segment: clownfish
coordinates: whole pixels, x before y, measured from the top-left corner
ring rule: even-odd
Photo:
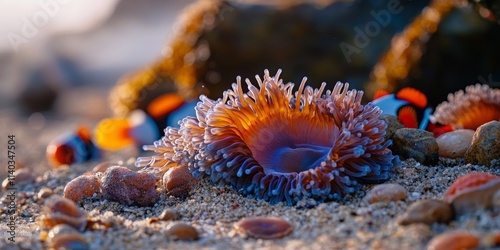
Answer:
[[[374,104],[381,108],[384,114],[395,115],[406,128],[416,128],[429,131],[433,133],[434,137],[438,137],[442,134],[453,131],[453,127],[446,125],[431,123],[430,119],[433,109],[428,106],[427,97],[420,91],[411,87],[407,87],[394,94],[391,94],[384,90],[376,91],[373,103]]]
[[[103,149],[110,150],[118,150],[134,144],[139,148],[146,144],[150,144],[156,140],[160,139],[163,129],[168,126],[176,127],[181,119],[187,116],[195,116],[195,107],[198,102],[192,101],[185,101],[180,95],[169,93],[160,96],[151,101],[143,111],[139,109],[132,111],[128,117],[124,118],[108,118],[100,121],[94,131],[94,140],[97,146]]]
[[[91,139],[90,130],[86,127],[82,126],[73,132],[66,133],[54,139],[48,144],[46,152],[47,159],[52,165],[57,167],[63,165],[67,165],[75,163],[81,163],[100,158],[100,151],[94,144]]]

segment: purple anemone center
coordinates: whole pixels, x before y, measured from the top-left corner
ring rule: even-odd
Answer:
[[[327,147],[304,144],[300,144],[293,147],[280,147],[274,152],[264,155],[267,159],[258,160],[264,168],[264,172],[267,174],[273,172],[284,173],[300,172],[315,168],[320,165],[327,155],[331,147]]]

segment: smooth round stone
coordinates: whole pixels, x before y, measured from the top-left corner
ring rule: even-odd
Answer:
[[[405,188],[399,184],[379,184],[374,187],[368,192],[363,200],[371,204],[379,202],[390,202],[394,201],[403,200],[407,198],[407,192]]]
[[[197,230],[192,226],[188,224],[180,222],[176,223],[175,223],[168,228],[166,232],[167,237],[172,238],[178,240],[196,240],[199,238],[199,234]]]
[[[293,224],[281,218],[277,217],[253,217],[249,218],[244,218],[237,222],[234,226],[235,230],[243,234],[245,234],[255,238],[262,239],[275,239],[282,238],[292,233],[294,229]]]
[[[398,220],[399,224],[403,225],[407,225],[417,223],[422,223],[430,225],[436,222],[441,223],[446,223],[450,222],[453,218],[453,211],[449,203],[441,200],[427,199],[429,200],[421,200],[414,203],[408,207],[406,211]]]
[[[73,200],[74,202],[78,202],[84,198],[91,197],[95,193],[100,192],[100,188],[99,179],[93,175],[87,176],[83,175],[74,179],[67,184],[64,189],[64,197]]]
[[[425,165],[432,165],[437,163],[439,159],[439,148],[435,138],[432,133],[424,130],[409,128],[402,128],[397,130],[392,138],[393,142],[392,150],[394,154],[399,155],[403,159],[413,158],[417,161]]]
[[[473,136],[475,132],[474,130],[464,129],[460,129],[443,134],[436,139],[439,147],[439,156],[442,157],[455,159],[456,158],[460,158],[464,157],[465,153],[471,144]]]
[[[163,184],[168,194],[178,197],[184,198],[188,196],[192,188],[197,181],[197,180],[191,173],[187,167],[174,167],[176,168],[171,168],[164,174],[163,179]]]
[[[492,160],[496,159],[500,159],[500,122],[496,121],[492,121],[482,125],[478,127],[473,137],[472,142],[469,148],[466,152],[464,157],[466,162],[474,164],[490,165]]]

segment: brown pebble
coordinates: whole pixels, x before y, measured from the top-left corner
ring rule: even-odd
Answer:
[[[456,231],[454,232],[446,232],[435,237],[430,241],[427,247],[428,250],[456,250],[477,248],[479,245],[479,237],[471,233],[467,232],[460,232]]]
[[[94,193],[98,193],[100,190],[99,179],[92,175],[83,175],[74,179],[67,184],[64,189],[64,197],[73,200],[74,202],[78,202],[84,198],[91,197]]]
[[[46,228],[51,228],[57,225],[62,224],[66,224],[71,226],[79,230],[83,230],[87,223],[86,214],[79,209],[75,202],[71,200],[58,195],[52,195],[45,200],[44,205],[44,210],[41,219],[42,226]]]
[[[188,196],[190,191],[193,186],[197,181],[197,180],[186,167],[176,167],[175,168],[171,168],[164,174],[163,179],[163,184],[168,194],[178,197],[184,198]]]
[[[50,230],[48,237],[48,243],[51,249],[91,249],[85,237],[73,228],[65,224],[61,224],[56,226]]]
[[[450,222],[453,218],[453,211],[450,205],[446,202],[439,200],[430,199],[428,200],[421,200],[414,203],[408,207],[406,211],[398,220],[399,224],[403,225],[407,225],[415,223],[423,223],[429,225],[433,224],[435,222],[442,223],[446,223]]]
[[[392,138],[393,142],[392,149],[393,153],[400,156],[403,159],[413,158],[417,161],[425,165],[433,165],[437,163],[439,159],[439,148],[435,138],[432,133],[424,130],[409,128],[402,128],[397,130]]]
[[[464,129],[460,129],[443,134],[436,139],[439,147],[439,156],[447,158],[463,158],[467,150],[471,144],[473,136],[475,132],[474,130]]]
[[[386,133],[385,137],[384,135],[385,141],[392,139],[393,136],[395,132],[399,129],[404,128],[404,126],[397,117],[393,115],[383,114],[379,117],[387,124]]]
[[[238,221],[234,226],[235,230],[240,233],[248,235],[255,238],[264,239],[273,239],[282,238],[292,233],[294,229],[293,224],[281,218],[277,217],[253,217],[249,218],[244,218]]]
[[[2,183],[2,189],[5,191],[14,184],[17,187],[23,186],[34,183],[36,179],[35,178],[31,170],[24,168],[20,169],[15,171],[15,178],[10,178],[9,180],[9,177],[5,178]]]
[[[490,165],[492,160],[500,158],[500,122],[496,121],[492,121],[482,125],[478,127],[473,137],[471,144],[469,148],[466,152],[464,158],[466,163],[488,165]]]
[[[41,199],[45,199],[52,195],[53,194],[53,190],[46,187],[42,188],[41,188],[37,195],[38,198]]]
[[[155,204],[160,199],[155,185],[156,179],[155,175],[147,172],[134,172],[125,167],[117,166],[113,166],[108,168],[101,179],[101,188],[104,198],[128,205],[150,206]]]
[[[175,220],[179,217],[177,212],[175,210],[169,209],[165,209],[160,215],[158,218],[161,220],[167,221],[170,220]]]
[[[407,195],[407,191],[402,185],[396,184],[388,183],[390,184],[380,184],[375,186],[368,192],[364,198],[364,202],[365,201],[371,204],[379,202],[388,202],[402,200],[406,199]]]
[[[166,232],[167,237],[177,240],[196,240],[199,238],[199,234],[197,230],[192,226],[188,224],[180,222],[177,222],[168,227],[167,231]]]

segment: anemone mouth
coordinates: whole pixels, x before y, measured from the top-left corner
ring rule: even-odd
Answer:
[[[448,94],[448,100],[437,106],[435,111],[431,118],[432,122],[437,122],[446,125],[450,125],[456,129],[470,129],[474,130],[483,124],[495,120],[500,120],[500,90],[496,89],[492,89],[487,85],[476,84],[466,87],[465,92],[461,90],[453,94]]]
[[[154,145],[145,148],[161,153],[155,157],[138,159],[137,166],[151,166],[157,169],[164,169],[173,164],[179,164],[189,168],[195,177],[209,176],[213,182],[232,185],[244,194],[248,194],[272,202],[286,201],[289,205],[305,196],[323,200],[340,198],[359,189],[361,183],[381,183],[390,177],[389,170],[400,161],[387,148],[391,143],[384,141],[386,124],[378,117],[381,113],[379,108],[371,104],[361,105],[362,91],[348,90],[348,84],[337,83],[333,89],[325,91],[326,82],[317,90],[305,85],[306,79],[302,81],[297,91],[293,93],[294,83],[283,84],[279,77],[280,71],[272,78],[266,70],[264,80],[256,75],[257,85],[253,85],[247,78],[248,93],[243,92],[241,77],[217,102],[202,95],[196,108],[197,118],[185,118],[181,123],[179,129],[167,128],[165,137]]]

